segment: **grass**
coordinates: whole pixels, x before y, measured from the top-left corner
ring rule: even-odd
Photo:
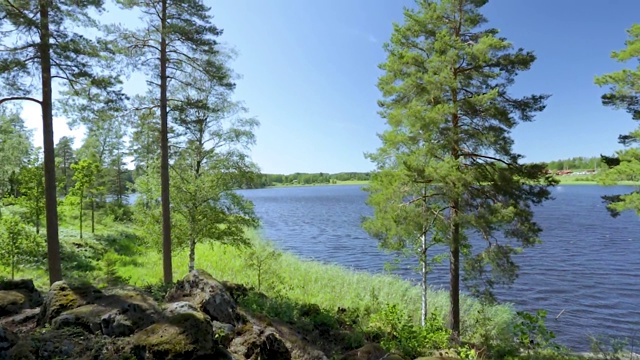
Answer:
[[[341,344],[333,346],[338,352],[357,347],[367,341],[380,341],[380,335],[371,329],[377,318],[394,305],[409,314],[415,325],[420,311],[420,289],[411,283],[393,275],[367,273],[331,264],[302,259],[290,253],[273,252],[270,244],[264,241],[258,232],[249,232],[255,247],[238,248],[217,243],[197,245],[196,267],[211,273],[216,279],[244,285],[249,288],[249,295],[239,300],[243,307],[258,315],[290,324],[302,333],[310,331],[324,332],[324,338]],[[115,283],[127,283],[149,289],[158,289],[162,278],[162,259],[160,253],[149,249],[160,247],[145,242],[135,234],[135,228],[129,224],[116,223],[100,216],[102,223],[98,224],[95,235],[86,230],[84,238],[80,241],[77,220],[68,215],[60,226],[64,279],[89,281],[99,287]],[[462,295],[461,302],[462,336],[465,341],[472,343],[513,344],[513,326],[518,319],[511,304],[487,305]],[[49,287],[46,270],[46,254],[17,272],[17,278],[33,278],[36,286],[43,290]],[[448,293],[441,290],[429,290],[429,309],[444,321],[448,307]],[[179,279],[187,273],[188,257],[186,251],[177,249],[173,255],[173,279]],[[278,254],[261,258],[260,285],[254,256],[268,253]],[[563,359],[576,358],[551,355],[547,357],[534,356],[529,358]],[[5,275],[7,269],[0,269]]]
[[[272,315],[286,318],[286,312],[305,304],[314,304],[327,313],[334,314],[340,308],[349,310],[361,315],[360,324],[365,327],[369,316],[394,304],[407,311],[416,321],[420,311],[420,288],[396,276],[357,271],[336,265],[301,259],[292,254],[277,251],[277,256],[265,260],[261,273],[261,292],[283,304],[290,304],[288,310],[283,308],[275,312],[271,311]],[[159,283],[162,279],[162,258],[160,252],[148,250],[150,246],[134,234],[130,225],[112,222],[99,217],[104,223],[96,225],[96,234],[91,234],[89,226],[85,225],[84,238],[80,241],[77,220],[68,216],[60,227],[64,279],[89,281],[98,286],[104,286],[117,280],[141,287]],[[217,279],[245,285],[250,288],[258,289],[258,271],[250,264],[251,248],[239,248],[217,243],[197,245],[196,266],[210,273]],[[464,336],[469,339],[480,331],[479,326],[487,327],[482,331],[496,337],[508,334],[515,313],[510,305],[484,306],[474,300],[463,295],[461,302],[462,327]],[[37,287],[44,290],[49,286],[46,270],[46,255],[43,248],[42,256],[16,272],[16,278],[33,278]],[[429,293],[429,308],[444,320],[448,306],[448,292],[432,289]],[[174,280],[186,275],[188,268],[188,258],[186,250],[176,249],[173,256],[173,268]],[[253,243],[262,250],[271,246],[265,242],[257,232],[250,232]],[[484,323],[477,322],[479,312],[487,318]],[[6,275],[6,269],[0,269]]]
[[[578,176],[567,175],[563,176],[559,176],[555,177],[560,181],[560,184],[565,185],[600,185],[593,177],[585,176]],[[640,185],[640,181],[619,181],[612,185],[630,185],[635,186]]]
[[[321,308],[333,311],[339,308],[346,308],[373,311],[381,310],[386,305],[397,304],[412,314],[420,314],[420,289],[409,282],[393,275],[373,274],[349,269],[336,265],[301,259],[290,253],[281,253],[264,268],[262,276],[262,291],[269,296],[282,296],[296,303],[305,304],[317,304]],[[258,288],[257,270],[250,268],[247,261],[248,249],[239,248],[214,243],[197,245],[196,267],[205,270],[218,279]],[[162,264],[161,255],[156,252],[149,252],[139,259],[135,265],[123,266],[118,267],[119,274],[135,285],[143,285],[151,281],[160,280],[162,276]],[[484,309],[491,320],[491,327],[496,334],[506,331],[514,315],[511,305],[499,305]],[[433,289],[429,294],[429,306],[444,319],[448,308],[448,292]],[[463,318],[471,319],[482,308],[478,302],[463,295],[461,305]],[[184,251],[179,251],[174,254],[174,277],[179,278],[187,272],[188,256]],[[263,241],[257,233],[252,232],[253,242]],[[467,334],[475,332],[472,324],[467,324]]]

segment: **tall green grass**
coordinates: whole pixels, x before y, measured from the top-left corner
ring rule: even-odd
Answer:
[[[269,296],[282,296],[296,303],[312,303],[332,312],[339,308],[366,310],[370,312],[380,311],[388,305],[396,304],[415,316],[416,322],[420,313],[421,301],[420,288],[396,276],[383,274],[375,274],[349,269],[341,266],[302,259],[292,254],[284,252],[273,258],[263,271],[262,278],[262,291]],[[196,267],[211,273],[215,278],[254,287],[258,286],[257,271],[248,264],[248,249],[214,243],[212,244],[199,244],[196,249]],[[513,307],[508,304],[489,306],[467,296],[461,296],[461,317],[463,321],[463,336],[479,335],[479,331],[492,338],[500,338],[510,333],[510,325],[515,317]],[[141,286],[162,279],[162,261],[160,253],[149,251],[136,258],[137,264],[118,267],[119,274],[135,285]],[[441,290],[429,290],[428,295],[430,309],[446,319],[449,301],[448,292]],[[186,274],[188,267],[188,257],[186,251],[176,251],[174,255],[174,278],[180,278]],[[251,232],[252,240],[256,245],[264,241],[257,232]]]

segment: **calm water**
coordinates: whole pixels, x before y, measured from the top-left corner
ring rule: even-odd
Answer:
[[[630,187],[572,186],[559,186],[554,191],[555,199],[536,209],[536,219],[543,228],[543,244],[527,250],[516,258],[521,268],[520,275],[513,287],[497,291],[500,300],[514,303],[518,309],[531,311],[541,308],[549,312],[547,324],[556,334],[559,342],[579,351],[588,350],[588,334],[601,334],[626,337],[640,336],[640,219],[633,213],[626,213],[616,219],[610,218],[599,196],[630,191]],[[305,257],[372,272],[382,272],[384,264],[391,256],[378,249],[376,241],[368,236],[360,227],[361,216],[373,213],[365,203],[366,195],[359,186],[317,186],[307,187],[273,188],[241,191],[245,196],[254,201],[265,235],[283,249]],[[448,281],[446,268],[440,266],[430,276],[431,285],[446,287]],[[416,279],[417,275],[407,265],[397,272],[408,279]],[[561,310],[565,311],[558,320],[553,320]]]

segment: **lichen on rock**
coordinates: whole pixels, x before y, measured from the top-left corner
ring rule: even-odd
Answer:
[[[242,317],[237,313],[237,305],[223,284],[218,281],[205,271],[201,270],[194,270],[177,283],[175,287],[166,295],[166,302],[187,301],[206,314],[213,320],[234,325],[238,324],[242,321]]]
[[[213,329],[207,315],[198,311],[190,311],[177,314],[169,317],[165,320],[154,324],[136,333],[132,338],[132,352],[138,358],[168,359],[188,359],[215,354],[217,350],[213,343]]]

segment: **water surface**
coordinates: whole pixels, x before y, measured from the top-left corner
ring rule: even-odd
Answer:
[[[625,213],[615,219],[610,217],[600,199],[601,195],[628,192],[632,187],[621,186],[611,187],[571,185],[558,187],[553,191],[556,199],[536,208],[536,219],[543,228],[542,243],[516,257],[521,268],[520,275],[513,287],[497,291],[500,300],[514,303],[518,309],[529,310],[546,309],[550,315],[546,325],[556,333],[559,342],[579,351],[588,350],[588,334],[605,334],[614,336],[631,337],[640,329],[640,219],[633,213]],[[361,190],[361,185],[343,186],[285,187],[240,191],[254,202],[266,236],[282,248],[300,256],[372,272],[383,272],[384,264],[392,258],[378,248],[377,241],[369,237],[360,227],[361,218],[372,214],[372,210],[365,204],[367,194]],[[448,274],[445,263],[430,274],[430,284],[447,288]],[[406,264],[397,271],[402,276],[409,279],[417,279],[417,274]],[[553,319],[564,309],[558,321]]]

